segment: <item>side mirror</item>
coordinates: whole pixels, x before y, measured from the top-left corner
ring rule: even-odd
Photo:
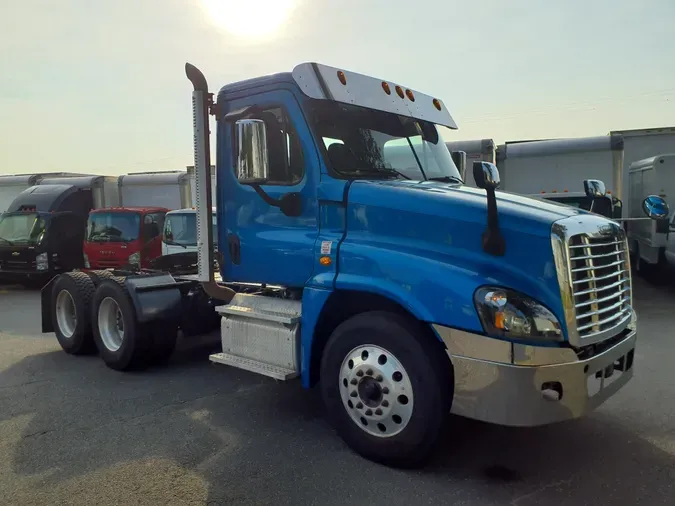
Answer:
[[[667,219],[669,214],[669,207],[666,201],[661,197],[655,195],[651,195],[643,200],[642,207],[643,211],[650,219],[660,220]]]
[[[462,180],[465,180],[466,168],[467,159],[466,152],[462,151],[452,151],[451,154],[452,159],[460,174]]]
[[[477,187],[483,189],[491,189],[493,190],[498,188],[500,184],[500,177],[498,169],[494,164],[482,161],[473,161],[473,175]]]
[[[238,153],[236,169],[236,177],[241,184],[263,184],[269,179],[269,165],[267,145],[266,126],[263,120],[255,119],[242,119],[235,122],[238,142]]]
[[[583,181],[585,194],[592,199],[606,196],[606,188],[604,182],[597,180],[590,179]]]

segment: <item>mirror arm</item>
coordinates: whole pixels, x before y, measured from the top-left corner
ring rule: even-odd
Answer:
[[[505,240],[499,228],[497,204],[496,199],[495,188],[486,187],[487,199],[487,227],[482,236],[482,246],[484,251],[495,256],[503,256],[505,253],[506,245]]]
[[[262,199],[265,203],[273,207],[278,207],[286,216],[296,217],[301,215],[301,201],[299,193],[293,192],[285,194],[279,199],[275,199],[265,192],[259,184],[251,184],[251,186],[254,190]]]

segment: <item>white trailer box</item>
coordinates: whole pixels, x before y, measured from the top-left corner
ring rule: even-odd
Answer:
[[[670,153],[675,153],[675,127],[666,127],[662,128],[655,128],[613,131],[609,135],[621,135],[624,140],[624,168],[623,177],[624,188],[629,188],[628,183],[628,179],[629,167],[635,162],[647,159],[658,155]],[[634,214],[630,204],[633,199],[629,195],[625,195],[624,213],[630,216]],[[635,212],[640,213],[642,209],[639,209]]]
[[[44,178],[61,178],[79,176],[83,176],[83,174],[60,172],[53,173],[12,175],[0,175],[0,214],[5,212],[16,197],[23,191],[37,184]]]
[[[642,203],[645,198],[651,195],[663,196],[671,210],[675,205],[675,153],[656,156],[634,162],[629,168],[630,218],[644,218]],[[636,253],[636,248],[640,258],[650,264],[658,264],[661,258],[661,252],[667,245],[669,224],[667,220],[659,221],[644,219],[635,219],[627,221],[628,239],[631,252]]]
[[[583,179],[598,179],[604,182],[609,193],[620,199],[622,198],[623,138],[619,135],[609,136],[513,142],[498,146],[497,155],[497,164],[500,171],[501,190],[522,194],[536,194],[558,192],[584,192]]]
[[[466,153],[466,165],[465,184],[472,187],[476,187],[473,175],[473,161],[483,161],[496,164],[496,145],[493,139],[479,139],[477,140],[471,140],[446,142],[446,145],[451,152],[462,151]]]
[[[114,176],[79,176],[77,177],[70,177],[65,180],[62,178],[44,178],[39,181],[38,185],[70,185],[79,188],[88,188],[91,190],[94,209],[109,207],[118,207],[120,204],[120,200],[118,188],[118,178]]]
[[[125,207],[146,207],[153,206],[166,208],[170,210],[192,207],[189,174],[185,171],[169,171],[165,172],[139,173],[120,176],[118,180],[120,196],[120,206]]]
[[[194,207],[196,204],[196,184],[195,177],[194,166],[187,166],[187,171],[189,175],[190,179],[191,197],[191,202],[188,207]],[[216,204],[216,169],[213,164],[211,167],[211,178],[212,200],[212,205],[215,206]]]

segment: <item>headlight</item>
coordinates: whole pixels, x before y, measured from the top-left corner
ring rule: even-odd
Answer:
[[[511,339],[557,341],[562,340],[562,332],[560,323],[551,311],[533,299],[517,292],[507,289],[491,287],[484,287],[477,290],[474,296],[476,307],[485,332],[490,336]]]
[[[140,267],[140,252],[138,252],[131,254],[128,258],[128,260],[129,264],[134,265],[139,265]]]
[[[90,269],[88,268],[92,268],[91,267],[88,256],[85,252],[83,255],[84,260],[84,264],[85,268]]]
[[[36,267],[38,271],[41,271],[48,270],[48,255],[46,252],[39,254],[36,257]]]

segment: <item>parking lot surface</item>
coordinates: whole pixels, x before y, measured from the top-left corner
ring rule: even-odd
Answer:
[[[62,352],[52,334],[40,334],[39,292],[0,285],[0,503],[9,505],[56,504],[194,504],[395,505],[450,504],[493,505],[675,504],[675,289],[656,288],[636,279],[634,292],[639,316],[639,337],[634,380],[588,418],[536,429],[510,429],[453,417],[434,463],[416,472],[394,470],[365,461],[347,449],[323,419],[318,391],[304,391],[297,382],[284,383],[208,362],[209,346],[184,343],[167,368],[124,374],[109,369],[96,357],[71,357]]]

